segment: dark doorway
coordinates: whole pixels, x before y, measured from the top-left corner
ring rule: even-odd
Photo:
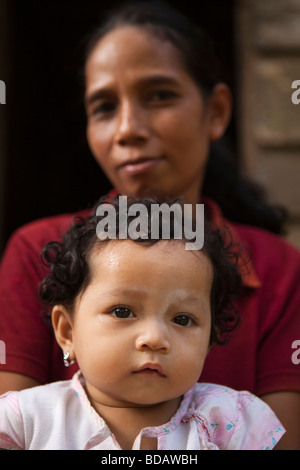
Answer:
[[[77,0],[68,1],[58,0],[27,0],[10,2],[8,14],[8,38],[7,51],[9,74],[5,109],[6,123],[7,151],[5,157],[5,203],[2,230],[3,245],[16,228],[34,219],[64,212],[76,211],[91,205],[111,187],[90,153],[85,138],[85,118],[78,70],[81,38],[93,29],[107,8],[116,5],[121,1]],[[175,1],[171,2],[205,28],[215,40],[230,84],[234,92],[234,73],[233,0],[207,0],[200,2],[189,2]],[[234,121],[229,131],[234,146]]]

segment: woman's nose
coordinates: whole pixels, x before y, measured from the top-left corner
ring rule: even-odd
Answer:
[[[163,325],[158,322],[151,322],[146,324],[140,332],[136,340],[136,346],[139,351],[145,351],[149,350],[154,351],[159,351],[163,353],[169,352],[170,348],[170,341],[166,330]]]
[[[125,146],[139,145],[140,144],[146,142],[149,137],[149,131],[146,120],[144,111],[140,109],[139,105],[128,101],[120,104],[120,109],[119,113],[118,126],[116,131],[115,140],[118,145]]]

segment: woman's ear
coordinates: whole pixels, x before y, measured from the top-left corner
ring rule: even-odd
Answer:
[[[55,305],[52,310],[52,323],[56,338],[58,343],[64,352],[64,353],[68,352],[70,353],[70,357],[75,358],[75,353],[73,349],[73,328],[71,319],[69,313],[63,305]]]
[[[209,98],[210,114],[210,140],[213,141],[217,140],[221,138],[225,132],[230,121],[232,109],[232,96],[229,87],[224,83],[218,83],[214,88],[212,93]]]

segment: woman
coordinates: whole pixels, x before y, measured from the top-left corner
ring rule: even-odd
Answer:
[[[234,239],[243,245],[244,253],[240,260],[240,269],[243,276],[244,291],[238,304],[242,319],[240,328],[227,346],[217,346],[210,352],[201,379],[251,391],[259,396],[271,406],[288,431],[278,446],[282,448],[300,449],[300,369],[291,360],[291,345],[299,328],[299,290],[300,258],[299,253],[273,234],[235,222],[244,222],[245,212],[249,217],[247,223],[279,231],[281,223],[277,213],[263,205],[255,207],[251,194],[234,173],[213,164],[216,157],[209,157],[211,145],[223,136],[229,121],[231,112],[231,97],[227,86],[220,81],[211,51],[204,34],[171,9],[148,4],[126,9],[116,14],[90,39],[85,63],[87,127],[88,142],[96,159],[120,194],[140,196],[152,190],[159,191],[171,197],[183,196],[188,203],[204,202],[206,211],[216,226],[228,226]],[[37,285],[46,273],[39,260],[42,247],[47,241],[60,239],[74,216],[69,214],[36,222],[18,230],[10,240],[2,261],[0,277],[0,297],[1,311],[0,324],[1,338],[6,344],[7,364],[1,365],[0,380],[2,393],[10,389],[21,389],[37,384],[70,377],[74,369],[63,369],[63,364],[51,330],[43,322],[40,306],[34,294]],[[219,197],[218,201],[234,214],[230,223],[225,219],[216,203],[204,196],[211,195],[212,188]],[[231,179],[230,183],[225,180],[226,170]],[[222,176],[217,182],[215,171]]]

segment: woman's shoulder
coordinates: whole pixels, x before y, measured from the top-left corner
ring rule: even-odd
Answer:
[[[81,211],[64,213],[41,218],[30,222],[16,229],[15,234],[22,236],[29,237],[35,234],[40,233],[63,233],[68,229],[70,224],[75,217],[85,217],[89,215],[91,209],[87,209]]]
[[[42,218],[29,222],[16,229],[12,234],[7,244],[7,248],[20,245],[23,247],[27,247],[35,251],[37,250],[40,252],[41,248],[49,241],[60,241],[65,233],[69,228],[75,217],[85,217],[89,215],[90,211],[89,209],[74,213],[65,213]]]
[[[234,228],[234,229],[238,234],[241,241],[243,245],[248,245],[254,253],[259,252],[260,255],[264,253],[269,254],[271,251],[274,255],[283,253],[292,255],[300,258],[300,251],[297,247],[293,245],[283,236],[275,234],[264,229],[248,225],[240,224],[231,222],[231,224]]]
[[[296,272],[300,274],[300,250],[291,244],[283,237],[272,233],[260,228],[234,223],[233,226],[238,235],[240,243],[249,255],[253,261],[256,269],[259,275],[263,275],[266,271],[275,270],[279,268],[283,269],[285,266],[288,267],[290,273]]]
[[[260,261],[265,265],[273,261],[284,260],[293,258],[296,263],[300,264],[300,250],[289,243],[283,236],[277,235],[265,229],[250,225],[243,224],[229,220],[224,216],[220,207],[210,198],[204,197],[202,201],[206,204],[210,219],[219,228],[226,227],[231,233],[234,243],[240,244],[245,251],[249,253],[253,260]]]

